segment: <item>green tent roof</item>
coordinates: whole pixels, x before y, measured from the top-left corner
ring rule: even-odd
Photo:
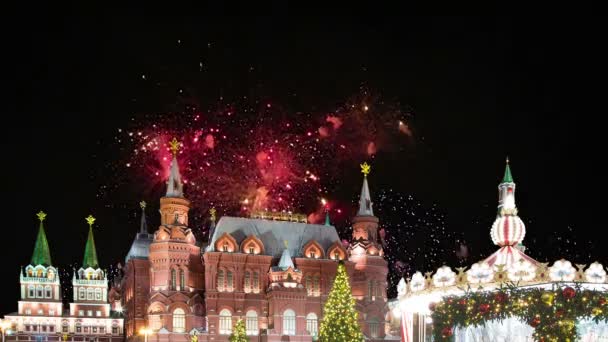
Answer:
[[[90,267],[96,269],[99,267],[96,251],[93,233],[92,225],[90,225],[87,242],[86,243],[84,256],[83,263],[83,268],[88,268]]]
[[[509,164],[509,160],[507,158],[507,162],[504,175],[503,178],[502,183],[514,183],[513,180]]]
[[[35,266],[38,265],[51,266],[51,259],[50,252],[42,220],[41,220],[33,254],[31,260],[31,265]]]

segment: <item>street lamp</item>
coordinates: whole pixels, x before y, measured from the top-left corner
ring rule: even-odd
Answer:
[[[142,335],[144,335],[144,342],[147,342],[148,340],[148,333],[149,335],[152,331],[152,330],[145,327],[143,327],[139,330],[139,334]]]
[[[5,342],[5,334],[8,333],[10,334],[11,332],[10,328],[12,323],[7,320],[2,320],[0,324],[0,328],[2,331],[2,342]]]

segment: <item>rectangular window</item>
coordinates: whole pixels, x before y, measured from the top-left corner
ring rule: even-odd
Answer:
[[[45,298],[49,298],[53,297],[51,295],[51,289],[49,288],[50,289],[46,289],[46,291]]]
[[[84,333],[88,333],[89,332],[89,328],[90,327],[86,326],[84,328]]]
[[[37,297],[39,298],[43,298],[43,292],[42,288],[38,288],[37,291]]]
[[[371,337],[375,338],[379,336],[379,323],[375,322],[371,322],[369,323],[370,333]]]
[[[101,300],[102,300],[101,292],[100,291],[95,293],[96,300],[100,301]]]
[[[313,290],[314,296],[320,296],[320,277],[317,275],[313,277]]]
[[[318,332],[318,323],[317,319],[307,319],[306,324],[306,329],[311,336],[317,336]]]
[[[32,327],[32,331],[38,331],[38,326],[37,325],[33,325]]]
[[[224,291],[224,271],[220,269],[218,272],[218,274],[217,287],[218,291]]]
[[[25,327],[25,331],[30,331],[31,330],[31,326],[26,324]]]
[[[47,330],[47,329],[46,325],[43,325],[42,328],[42,332],[46,332]]]
[[[227,271],[227,285],[226,283],[227,291],[233,292],[233,275],[232,271]]]
[[[35,298],[35,289],[32,287],[29,288],[29,294],[28,292],[29,298]]]
[[[100,327],[99,330],[100,333],[103,334],[105,333],[105,327]]]
[[[87,316],[88,316],[92,317],[93,315],[93,311],[91,310],[87,310]]]
[[[49,330],[50,332],[54,332],[55,328],[54,326],[49,326]]]
[[[374,294],[373,281],[369,280],[371,281],[368,281],[368,296],[369,300],[374,300]]]
[[[54,310],[50,309],[49,311],[49,315],[52,316],[56,315],[55,314]]]
[[[172,269],[171,272],[171,289],[174,290],[176,289],[176,273],[175,269]]]
[[[113,326],[112,329],[112,334],[114,334],[114,335],[118,334],[118,327]]]
[[[308,296],[312,296],[313,292],[312,283],[312,278],[309,274],[307,277],[306,275],[306,280],[305,285],[307,292]]]
[[[183,291],[185,288],[185,272],[182,270],[180,270],[180,289]]]
[[[31,315],[31,309],[26,309],[25,312],[26,315]]]
[[[68,327],[67,325],[63,325],[62,328],[62,332],[64,333],[68,333]]]
[[[249,335],[258,335],[258,330],[259,332],[258,325],[258,317],[256,316],[248,316],[250,317],[246,317],[246,334]]]
[[[82,331],[82,330],[81,326],[77,326],[76,328],[76,332],[79,333],[83,332]]]
[[[219,328],[220,334],[224,335],[228,335],[232,333],[232,321],[231,316],[220,316],[219,321]]]
[[[258,293],[259,291],[259,274],[257,271],[253,273],[253,285],[252,289],[254,293]]]
[[[97,333],[97,327],[92,327],[92,331],[93,333]]]
[[[96,316],[99,317],[101,317],[101,311],[97,310],[96,312]]]
[[[246,271],[244,277],[244,292],[248,293],[251,292],[250,281],[251,281],[250,276],[250,272]]]
[[[84,316],[84,310],[79,310],[78,313],[79,316]]]
[[[43,315],[44,314],[43,309],[39,309],[38,311],[38,315]]]

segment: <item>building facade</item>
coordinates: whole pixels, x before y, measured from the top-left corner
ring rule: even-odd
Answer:
[[[323,314],[323,305],[329,293],[340,260],[344,261],[349,275],[363,333],[369,341],[384,340],[388,307],[386,293],[387,263],[384,259],[382,246],[378,242],[378,218],[374,216],[367,178],[369,166],[363,165],[364,177],[357,215],[353,219],[353,233],[350,244],[343,244],[334,227],[326,220],[326,225],[310,224],[296,215],[268,218],[263,214],[255,218],[223,217],[216,222],[213,212],[210,239],[203,248],[188,227],[189,202],[184,195],[175,148],[166,195],[160,199],[161,223],[152,236],[148,234],[144,211],[140,229],[127,256],[119,289],[125,318],[125,331],[127,340],[146,339],[153,341],[227,341],[237,320],[243,319],[251,341],[312,341],[316,339]]]
[[[88,217],[89,233],[85,248],[83,266],[73,276],[74,297],[68,308],[64,308],[62,300],[58,269],[52,265],[49,247],[43,224],[46,214],[39,212],[40,226],[31,262],[20,274],[21,299],[18,303],[18,312],[6,315],[4,319],[10,323],[11,334],[6,336],[7,341],[74,341],[119,342],[123,341],[123,319],[119,317],[112,317],[107,299],[108,291],[108,283],[106,273],[99,268],[92,229],[94,218]]]

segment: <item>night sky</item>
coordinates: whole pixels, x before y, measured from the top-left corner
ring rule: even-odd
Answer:
[[[46,226],[53,262],[68,271],[82,260],[87,228],[84,218],[91,213],[97,217],[96,241],[101,264],[107,267],[123,261],[138,226],[138,203],[143,197],[150,203],[149,220],[154,228],[158,223],[156,212],[162,188],[157,187],[145,193],[146,178],[122,166],[129,157],[125,147],[116,142],[117,128],[147,126],[145,114],[181,111],[185,91],[203,107],[217,102],[220,97],[229,102],[245,97],[262,99],[287,108],[285,112],[328,111],[366,90],[403,109],[413,134],[405,147],[370,158],[373,168],[370,180],[372,195],[392,193],[389,200],[374,199],[381,222],[409,221],[408,210],[391,211],[381,203],[419,203],[426,214],[431,207],[446,219],[438,237],[442,251],[429,262],[432,266],[470,264],[494,251],[488,232],[495,215],[498,183],[508,154],[517,186],[517,204],[528,231],[525,242],[531,256],[545,262],[565,257],[576,263],[606,262],[608,251],[594,241],[603,229],[602,203],[593,199],[603,191],[601,135],[594,135],[590,118],[603,115],[605,105],[591,111],[581,110],[593,93],[584,89],[602,87],[594,32],[556,19],[486,18],[341,17],[307,18],[272,12],[258,18],[208,16],[164,19],[121,16],[89,16],[67,15],[33,19],[26,27],[6,28],[4,44],[10,61],[4,64],[6,96],[1,141],[5,161],[2,168],[5,236],[0,251],[4,264],[4,294],[0,299],[0,313],[17,310],[19,266],[28,265],[38,227],[35,213],[42,209],[48,213]],[[354,160],[338,172],[331,197],[341,201],[343,209],[359,194],[361,179],[357,164],[364,160]],[[406,270],[429,266],[422,253],[411,261],[406,248],[393,248],[394,260],[409,260]],[[346,218],[336,222],[344,238],[349,238]],[[468,257],[454,257],[461,244],[468,248]],[[200,214],[191,225],[205,226]],[[402,233],[385,227],[389,235],[399,237]],[[414,200],[401,202],[394,193]]]

